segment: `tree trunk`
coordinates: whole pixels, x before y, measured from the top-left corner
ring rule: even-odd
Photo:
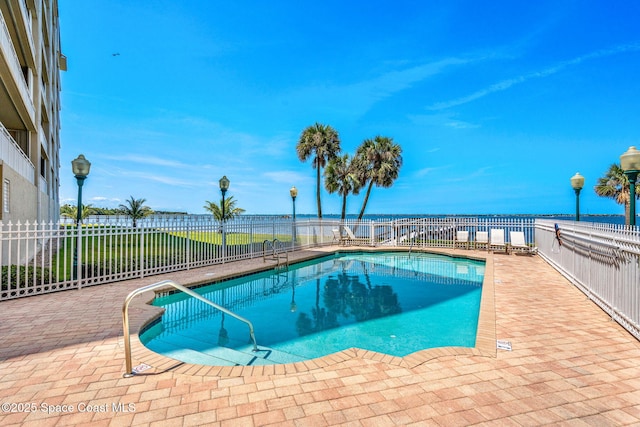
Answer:
[[[361,220],[364,214],[365,210],[371,190],[373,185],[373,181],[370,181],[367,190],[361,209],[361,210],[357,219],[359,221]]]
[[[346,217],[346,207],[347,195],[345,194],[343,194],[342,199],[342,206],[341,219],[344,223],[344,221]]]
[[[318,157],[316,157],[317,179],[317,202],[318,214],[318,218],[322,219],[321,198],[320,193],[321,189],[320,182],[321,178],[320,169],[320,161]]]
[[[355,225],[354,226],[353,233],[354,231],[354,234],[358,227],[358,225],[362,218],[363,217],[370,193],[373,185],[373,181],[370,181],[363,202],[362,206]]]
[[[630,212],[630,204],[631,203],[627,202],[624,204],[625,208],[625,225],[630,225],[630,221],[631,217]]]

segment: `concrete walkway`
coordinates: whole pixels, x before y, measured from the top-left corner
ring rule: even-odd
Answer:
[[[0,425],[62,426],[67,425],[127,425],[312,426],[341,425],[364,426],[428,425],[445,426],[468,425],[592,425],[603,426],[640,425],[640,343],[604,313],[538,256],[490,255],[493,265],[495,337],[512,343],[512,351],[499,350],[491,356],[481,352],[439,353],[420,364],[399,363],[395,358],[352,349],[318,362],[295,366],[213,368],[180,364],[130,378],[121,377],[125,370],[121,310],[125,296],[135,288],[170,278],[182,284],[207,281],[239,269],[259,268],[262,260],[236,263],[17,300],[0,302]],[[139,325],[151,318],[156,309],[139,304],[131,307],[132,323]],[[313,255],[310,250],[297,257]]]

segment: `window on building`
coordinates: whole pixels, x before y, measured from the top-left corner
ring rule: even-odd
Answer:
[[[2,196],[3,200],[3,212],[5,213],[9,213],[10,211],[10,180],[5,178],[3,184],[3,192]]]
[[[27,66],[23,66],[21,67],[24,79],[27,85],[27,87],[30,87],[30,77],[29,79],[30,72],[28,67]]]
[[[25,155],[29,158],[29,133],[25,130],[21,130],[7,129],[10,135],[18,145]]]

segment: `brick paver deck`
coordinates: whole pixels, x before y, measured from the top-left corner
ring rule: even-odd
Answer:
[[[236,263],[17,300],[0,302],[0,425],[62,426],[67,425],[125,425],[314,426],[337,425],[357,426],[434,425],[596,425],[601,426],[640,425],[640,344],[538,256],[490,255],[493,265],[494,305],[490,322],[498,339],[511,341],[512,351],[439,351],[417,363],[415,357],[404,360],[353,349],[308,364],[214,368],[174,363],[167,367],[164,359],[137,347],[133,356],[156,367],[145,374],[125,379],[121,310],[125,296],[134,289],[169,277],[182,284],[204,281],[239,269],[258,267],[258,261]],[[131,305],[132,322],[138,326],[152,317],[155,309],[144,304]]]

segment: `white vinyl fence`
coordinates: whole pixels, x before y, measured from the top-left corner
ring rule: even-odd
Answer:
[[[477,232],[485,232],[490,233],[492,229],[503,229],[505,238],[505,242],[509,242],[510,231],[519,231],[524,233],[526,242],[534,246],[534,218],[505,217],[448,217],[446,218],[410,218],[385,221],[361,221],[347,220],[339,227],[341,237],[347,241],[372,246],[390,246],[423,248],[430,247],[436,247],[449,248],[455,246],[456,231],[468,231],[471,247],[475,243]]]
[[[0,292],[0,301],[176,271],[256,257],[277,258],[277,253],[334,244],[352,244],[365,246],[419,248],[456,246],[456,231],[468,231],[472,248],[478,232],[490,232],[494,229],[502,229],[508,244],[511,230],[523,232],[527,244],[537,246],[539,254],[578,287],[615,320],[640,340],[640,228],[603,224],[507,217],[485,217],[413,218],[386,220],[345,221],[327,220],[297,220],[275,217],[240,217],[222,224],[208,215],[158,216],[139,221],[135,228],[127,217],[92,217],[79,228],[72,223],[0,223],[0,257],[2,278]]]
[[[337,226],[336,222],[309,221],[297,222],[294,230],[292,221],[284,219],[265,221],[230,221],[223,224],[204,216],[193,216],[190,221],[178,220],[140,221],[135,228],[130,222],[114,220],[84,224],[80,227],[70,224],[0,223],[0,259],[2,263],[2,279],[0,291],[0,301],[15,298],[118,281],[255,257],[272,256],[277,253],[303,248],[331,244],[333,239],[331,230]]]
[[[628,330],[631,334],[640,340],[640,228],[628,226],[562,221],[536,220],[536,243],[539,248],[539,254],[566,277],[616,321]]]
[[[454,247],[455,230],[468,230],[472,239],[477,231],[488,231],[494,228],[503,228],[507,237],[509,230],[523,231],[532,245],[534,220],[523,218],[421,218],[371,221],[301,220],[293,222],[291,218],[269,217],[240,217],[222,224],[209,215],[182,215],[177,216],[157,216],[140,220],[135,228],[128,217],[95,216],[85,220],[80,228],[68,220],[57,223],[0,223],[0,257],[2,268],[0,300],[4,300],[107,283],[256,257],[278,257],[278,253],[300,249],[343,243],[340,236],[349,233],[354,237],[348,243],[369,246],[440,247]]]

